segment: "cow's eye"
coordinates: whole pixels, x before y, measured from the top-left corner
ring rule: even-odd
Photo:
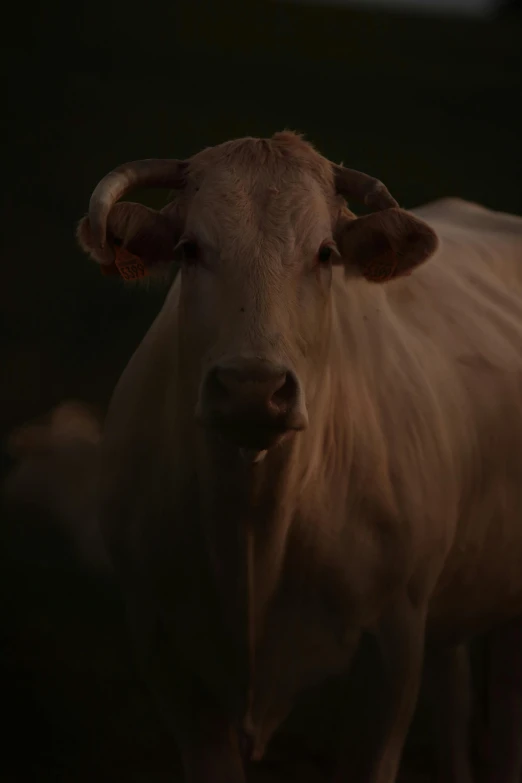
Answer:
[[[317,257],[320,264],[326,264],[330,262],[332,256],[333,250],[331,246],[327,245],[324,245],[319,249]]]
[[[184,260],[191,263],[197,261],[199,257],[199,247],[195,241],[190,240],[183,243],[182,248],[182,255]]]
[[[195,240],[186,238],[188,239],[182,239],[175,248],[175,256],[181,261],[189,264],[194,263],[200,258],[200,248]]]

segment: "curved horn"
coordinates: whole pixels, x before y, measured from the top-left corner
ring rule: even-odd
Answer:
[[[122,164],[109,173],[98,183],[91,196],[88,216],[93,240],[101,251],[105,248],[107,223],[108,216],[115,203],[130,190],[138,186],[178,188],[183,186],[187,162],[171,159],[145,159]],[[111,263],[108,258],[106,263]]]
[[[348,198],[352,197],[358,200],[374,211],[379,211],[385,209],[399,206],[386,187],[381,181],[361,172],[351,169],[346,168],[340,165],[332,164],[334,172],[335,184],[337,191]]]

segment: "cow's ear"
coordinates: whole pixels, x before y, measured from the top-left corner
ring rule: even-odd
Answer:
[[[411,214],[398,208],[391,208],[359,218],[343,220],[338,233],[337,242],[347,274],[354,273],[362,274],[368,281],[383,282],[409,274],[420,264],[427,260],[436,250],[439,243],[435,232],[425,223]]]
[[[103,264],[101,268],[104,274],[120,274],[124,279],[131,280],[152,274],[174,260],[174,248],[179,238],[174,221],[165,214],[136,203],[128,202],[119,202],[112,208],[107,225],[107,243],[114,260],[111,265]],[[99,263],[103,262],[92,239],[91,229],[88,216],[84,216],[78,225],[76,235],[80,248]]]

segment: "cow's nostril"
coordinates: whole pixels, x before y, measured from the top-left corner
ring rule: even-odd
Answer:
[[[295,403],[297,396],[297,383],[292,373],[288,372],[282,377],[279,387],[275,389],[270,400],[272,404],[280,408],[287,408]]]
[[[299,400],[299,384],[294,372],[277,366],[260,363],[243,364],[216,366],[208,372],[203,390],[204,404],[208,413],[216,419],[233,418],[251,416],[259,422],[264,417],[266,422],[271,421],[274,425],[276,421],[280,424],[296,410]]]
[[[207,394],[216,401],[222,400],[228,397],[230,393],[230,382],[227,382],[227,376],[218,369],[214,369],[209,374],[207,378],[206,385]]]

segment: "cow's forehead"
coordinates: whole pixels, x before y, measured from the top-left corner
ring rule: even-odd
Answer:
[[[331,228],[332,200],[325,192],[324,187],[308,170],[298,170],[278,178],[267,176],[266,172],[244,172],[224,166],[214,168],[200,179],[197,191],[193,193],[187,216],[186,231],[212,247],[222,247],[231,243],[237,245],[260,244],[299,245],[313,239],[314,235],[325,235]]]

